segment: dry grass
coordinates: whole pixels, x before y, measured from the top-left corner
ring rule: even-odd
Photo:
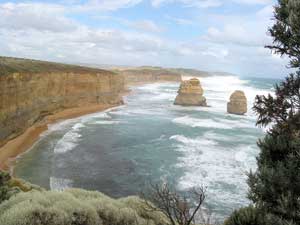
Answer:
[[[56,72],[79,73],[113,73],[114,72],[99,69],[86,67],[60,63],[50,62],[35,60],[19,58],[5,57],[0,56],[0,75],[5,75],[13,73],[33,73],[31,74],[38,73],[52,73]]]

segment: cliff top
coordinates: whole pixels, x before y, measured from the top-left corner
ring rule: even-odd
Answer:
[[[99,69],[80,66],[67,64],[35,60],[20,58],[6,57],[0,56],[0,76],[9,74],[14,73],[50,73],[55,72],[78,73],[109,73],[114,74],[113,72],[105,70]]]
[[[125,69],[119,70],[115,70],[115,71],[124,73],[137,74],[135,75],[146,74],[165,75],[181,75],[180,73],[175,71],[171,71],[167,69],[156,67],[139,67],[135,68]]]

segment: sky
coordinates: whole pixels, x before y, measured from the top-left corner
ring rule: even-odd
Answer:
[[[169,67],[181,67],[212,71],[224,71],[234,73],[241,76],[251,76],[280,78],[290,73],[286,66],[288,61],[277,55],[272,54],[270,50],[263,47],[267,44],[272,43],[272,38],[268,35],[267,30],[272,24],[273,10],[276,0],[102,0],[10,1],[0,0],[0,54],[6,56],[21,57],[71,63],[81,63],[134,66],[142,66],[147,65]]]

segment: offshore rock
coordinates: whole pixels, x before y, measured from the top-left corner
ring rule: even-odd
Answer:
[[[247,112],[247,99],[243,91],[236,90],[230,97],[230,102],[228,102],[227,107],[227,112],[232,114],[243,115]]]
[[[187,80],[182,82],[179,89],[178,94],[176,98],[174,103],[175,105],[192,106],[207,106],[206,102],[206,98],[203,95],[203,90],[200,83],[199,79],[195,78],[191,78],[193,79]]]

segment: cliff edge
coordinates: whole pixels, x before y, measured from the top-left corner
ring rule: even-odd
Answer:
[[[110,71],[70,65],[33,60],[14,58],[0,57],[0,147],[4,145],[10,140],[22,134],[27,129],[47,116],[69,109],[76,109],[80,108],[88,111],[89,107],[94,108],[95,112],[100,106],[113,106],[122,104],[122,99],[121,94],[124,90],[124,80],[123,76]]]

